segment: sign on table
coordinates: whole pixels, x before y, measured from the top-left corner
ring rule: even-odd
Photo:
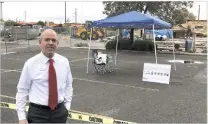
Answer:
[[[170,79],[171,65],[163,64],[158,64],[148,63],[144,63],[143,73],[143,77],[142,80],[145,81],[159,83],[169,84]]]

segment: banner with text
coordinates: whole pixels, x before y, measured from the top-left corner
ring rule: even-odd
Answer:
[[[170,79],[171,65],[163,64],[158,64],[148,63],[144,63],[143,74],[143,76],[142,81],[146,81],[151,82],[160,83],[169,84]]]

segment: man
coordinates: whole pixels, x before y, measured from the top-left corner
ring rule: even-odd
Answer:
[[[70,68],[68,59],[54,52],[55,51],[59,43],[56,32],[51,29],[47,29],[41,34],[41,38],[39,41],[39,45],[41,49],[40,53],[26,61],[23,68],[17,88],[16,101],[16,109],[18,114],[19,122],[20,124],[35,123],[66,123],[68,112],[69,108],[70,110],[73,91],[72,84],[72,76]],[[25,113],[27,100],[29,94],[29,108],[27,118]]]

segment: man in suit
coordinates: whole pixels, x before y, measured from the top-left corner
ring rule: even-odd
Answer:
[[[19,122],[20,124],[35,123],[66,123],[68,112],[71,106],[72,97],[73,93],[72,80],[72,76],[70,67],[68,59],[61,55],[54,52],[58,46],[59,42],[57,35],[55,31],[51,29],[48,29],[42,32],[41,37],[39,41],[39,47],[41,48],[41,52],[26,61],[23,68],[17,87],[16,102],[16,108],[18,116]],[[29,108],[27,117],[25,110],[26,110],[27,96],[29,96]]]

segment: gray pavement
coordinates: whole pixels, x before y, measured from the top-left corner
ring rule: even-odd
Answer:
[[[173,56],[169,54],[158,54],[158,63],[165,64],[171,64],[172,69],[171,71],[170,84],[162,84],[146,82],[142,81],[143,64],[146,62],[155,63],[154,53],[139,52],[119,51],[117,58],[117,65],[114,66],[114,72],[109,74],[102,75],[95,73],[90,60],[89,73],[86,73],[87,49],[70,49],[72,48],[62,46],[56,51],[60,54],[65,56],[69,59],[74,80],[73,84],[74,92],[71,109],[79,111],[103,115],[122,120],[140,123],[206,123],[207,98],[206,86],[207,88],[206,77],[207,73],[206,60],[207,60],[206,56],[196,56],[176,55],[176,59],[195,60],[203,62],[202,64],[188,64],[176,63],[177,70],[174,72],[173,63],[168,63],[168,60],[172,60]],[[1,54],[1,94],[13,97],[15,97],[16,92],[16,88],[23,65],[26,60],[39,52],[38,46],[33,46],[31,51],[27,51],[27,48],[22,48],[14,50],[20,52],[16,53],[5,55]],[[2,123],[16,123],[18,122],[15,110],[1,109],[2,114],[1,119]],[[15,103],[15,101],[7,98],[1,98],[1,102],[6,102]],[[115,54],[115,51],[107,51],[103,50],[102,52],[106,53]],[[78,121],[70,121],[74,123],[82,123]]]

